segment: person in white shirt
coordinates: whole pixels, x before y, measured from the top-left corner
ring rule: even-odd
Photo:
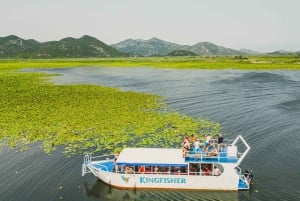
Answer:
[[[219,176],[221,173],[220,169],[218,167],[214,166],[213,175],[215,176]]]
[[[204,150],[204,152],[207,152],[210,145],[211,139],[210,135],[206,135],[205,145]]]

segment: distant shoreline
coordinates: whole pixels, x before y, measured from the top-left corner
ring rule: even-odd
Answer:
[[[99,66],[100,67],[150,67],[163,68],[186,69],[196,69],[219,70],[231,69],[244,70],[300,70],[300,56],[253,56],[245,57],[247,56],[239,57],[204,57],[190,56],[188,57],[134,57],[126,58],[122,57],[116,58],[77,58],[71,59],[67,58],[57,59],[0,59],[0,70],[10,70],[26,68],[46,68],[69,67]]]

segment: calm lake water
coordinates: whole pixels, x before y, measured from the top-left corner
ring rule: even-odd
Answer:
[[[130,90],[160,95],[164,96],[171,109],[197,118],[201,116],[222,124],[226,139],[233,138],[240,134],[244,137],[251,146],[251,150],[240,167],[253,169],[255,177],[255,183],[250,191],[234,192],[198,192],[156,191],[129,191],[112,188],[100,182],[92,175],[81,176],[82,155],[66,158],[59,150],[49,155],[44,154],[36,144],[26,152],[17,152],[12,149],[4,149],[0,154],[0,200],[6,201],[75,200],[91,201],[118,200],[181,200],[242,200],[300,200],[300,194],[300,89],[300,71],[243,71],[225,70],[219,71],[156,69],[148,68],[110,68],[93,67],[89,68],[76,68],[44,70],[38,70],[49,73],[59,73],[63,75],[52,79],[58,84],[72,84],[87,83],[117,87],[123,90]]]

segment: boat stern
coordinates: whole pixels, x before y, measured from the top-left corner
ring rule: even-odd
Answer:
[[[253,178],[254,178],[252,170],[248,171],[250,170],[245,170],[243,174],[238,166],[237,168],[239,177],[238,190],[248,190],[250,189],[250,185],[253,184]]]

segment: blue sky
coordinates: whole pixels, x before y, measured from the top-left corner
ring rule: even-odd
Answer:
[[[117,43],[126,39],[148,39],[155,37],[168,41],[184,45],[192,45],[199,42],[208,41],[226,47],[236,49],[245,48],[264,52],[278,50],[300,51],[300,28],[299,24],[300,16],[300,0],[294,0],[169,0],[0,0],[0,37],[14,34],[25,39],[35,39],[41,42],[53,40],[59,40],[65,37],[73,37],[78,38],[84,35],[91,35],[108,44]]]

